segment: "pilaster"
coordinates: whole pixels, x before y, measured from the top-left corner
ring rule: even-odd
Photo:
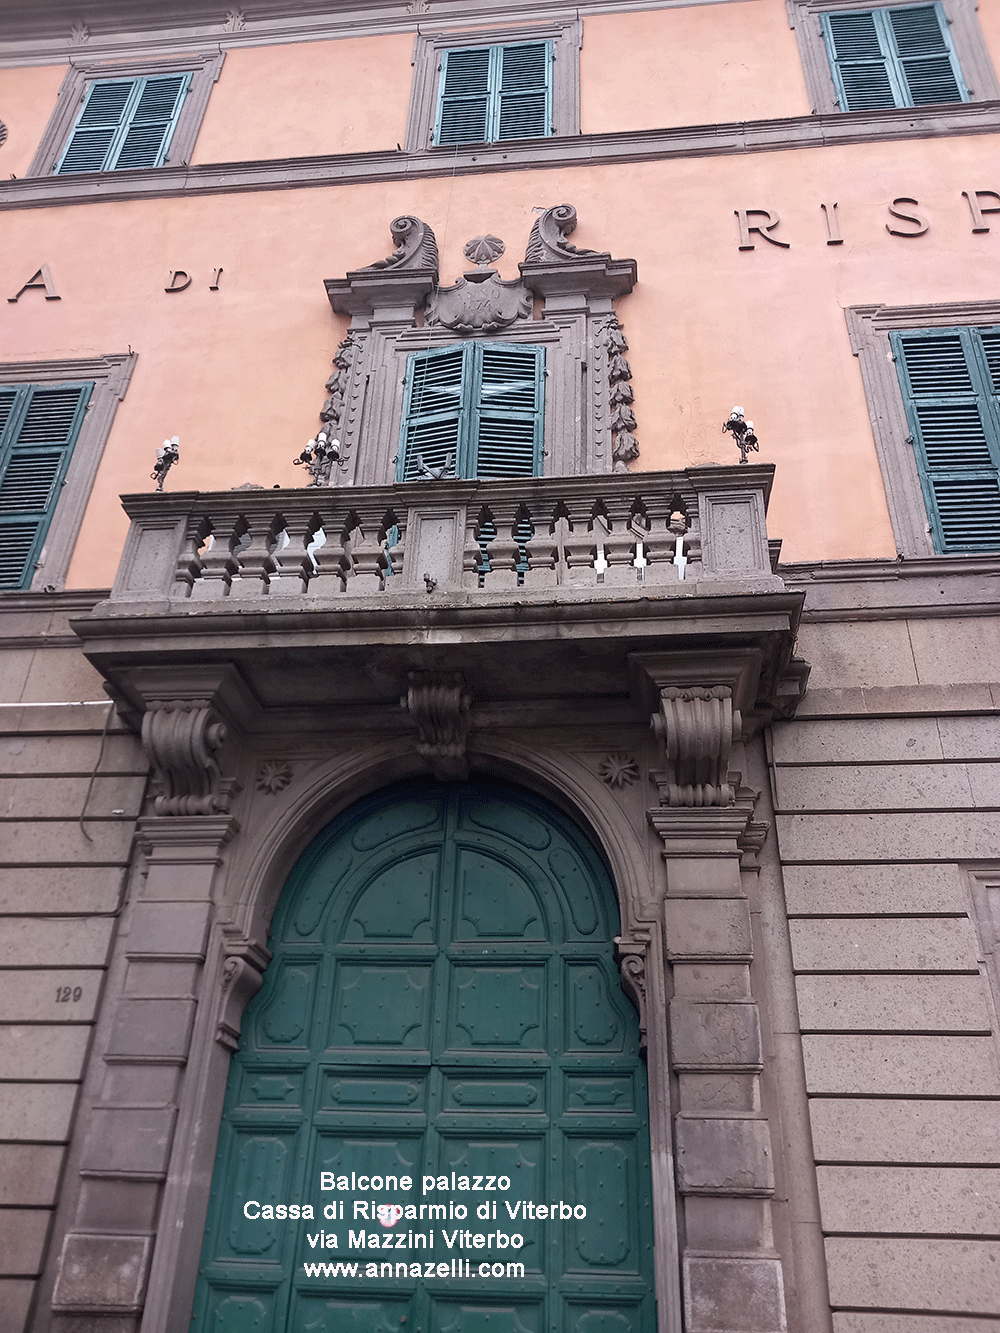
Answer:
[[[759,1014],[749,978],[753,952],[749,904],[739,871],[744,855],[760,843],[761,827],[752,823],[754,794],[741,785],[741,774],[729,765],[739,760],[742,725],[740,703],[752,698],[758,666],[749,660],[699,658],[684,665],[649,656],[635,659],[639,697],[656,704],[650,725],[660,747],[662,767],[650,773],[660,799],[646,816],[662,842],[666,874],[663,949],[672,974],[669,1026],[672,1068],[679,1086],[674,1122],[678,1188],[684,1212],[682,1265],[686,1333],[784,1333],[786,1323],[781,1262],[774,1248],[770,1202],[775,1189],[769,1128],[760,1100],[761,1046]]]

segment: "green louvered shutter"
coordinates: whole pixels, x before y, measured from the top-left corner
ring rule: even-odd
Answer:
[[[553,54],[551,41],[503,46],[463,48],[443,52],[434,142],[440,145],[508,140],[549,136],[552,132],[552,70]]]
[[[48,530],[93,386],[91,382],[44,386],[22,386],[0,389],[0,590],[24,589],[29,585]]]
[[[488,47],[444,51],[442,61],[441,83],[434,142],[438,144],[455,144],[471,142],[486,142],[489,137],[491,103],[490,76],[493,51]]]
[[[821,24],[840,105],[843,110],[860,111],[969,100],[940,4],[821,14]]]
[[[496,116],[493,138],[499,141],[551,135],[551,74],[552,52],[551,43],[543,42],[498,48],[499,76]]]
[[[544,387],[544,348],[514,344],[470,341],[446,348],[412,354],[408,358],[396,481],[410,481],[442,473],[449,477],[488,479],[540,475],[542,470]]]
[[[191,81],[190,72],[175,75],[137,78],[128,80],[100,80],[91,85],[65,151],[56,168],[56,174],[155,167],[161,165],[166,155],[179,113]]]
[[[477,345],[473,399],[474,405],[471,434],[474,450],[469,475],[484,479],[541,475],[542,469],[544,374],[544,349],[516,344],[487,343]]]
[[[397,462],[397,481],[412,481],[444,469],[447,476],[465,475],[461,469],[467,451],[469,404],[473,344],[465,343],[446,348],[410,354],[407,365],[400,445]]]
[[[910,8],[886,9],[884,15],[908,92],[907,105],[917,106],[941,103],[952,103],[968,100],[968,94],[952,45],[947,23],[939,4]]]
[[[1000,549],[1000,412],[997,395],[1000,390],[1000,328],[927,330],[890,334],[936,550],[943,553]]]

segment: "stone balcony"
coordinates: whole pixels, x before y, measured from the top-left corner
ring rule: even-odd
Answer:
[[[132,524],[111,596],[73,626],[119,700],[140,712],[163,674],[235,667],[251,711],[300,706],[362,707],[395,701],[413,670],[457,671],[482,698],[507,700],[629,694],[629,657],[637,653],[732,649],[754,660],[741,691],[745,710],[771,712],[787,666],[801,602],[774,572],[765,523],[772,466],[703,466],[680,471],[487,481],[432,480],[382,487],[139,494],[122,498]]]

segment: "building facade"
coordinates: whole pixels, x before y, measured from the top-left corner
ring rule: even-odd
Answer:
[[[449,1333],[985,1333],[1000,1320],[1000,1142],[997,575],[1000,571],[999,10],[962,0],[863,7],[851,0],[516,4],[515,0],[249,4],[222,12],[188,0],[152,12],[91,0],[74,8],[5,4],[0,60],[4,315],[0,330],[0,789],[0,1326],[15,1333],[284,1333],[288,1330]]]

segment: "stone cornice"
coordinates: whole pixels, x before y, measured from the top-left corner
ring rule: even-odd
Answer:
[[[805,116],[774,120],[587,135],[418,152],[392,151],[212,164],[120,172],[27,178],[0,182],[0,210],[124,200],[344,185],[577,166],[612,165],[683,158],[843,146],[865,142],[1000,133],[1000,100],[956,106]]]
[[[806,593],[802,622],[942,617],[996,616],[1000,614],[1000,554],[984,553],[980,555],[941,555],[910,560],[883,559],[829,561],[781,565],[779,572],[788,589]]]
[[[421,11],[409,0],[351,0],[337,5],[324,0],[247,0],[229,5],[178,0],[142,9],[116,0],[75,0],[42,6],[29,0],[8,0],[0,5],[0,64],[49,63],[80,52],[81,44],[72,35],[82,24],[86,34],[86,49],[113,57],[154,47],[221,40],[229,47],[403,32],[434,32],[447,28],[559,19],[581,12],[602,13],[687,7],[697,4],[727,3],[731,0],[578,0],[570,7],[556,0],[530,6],[523,0],[479,0],[472,6],[464,0],[436,0],[432,10]]]

